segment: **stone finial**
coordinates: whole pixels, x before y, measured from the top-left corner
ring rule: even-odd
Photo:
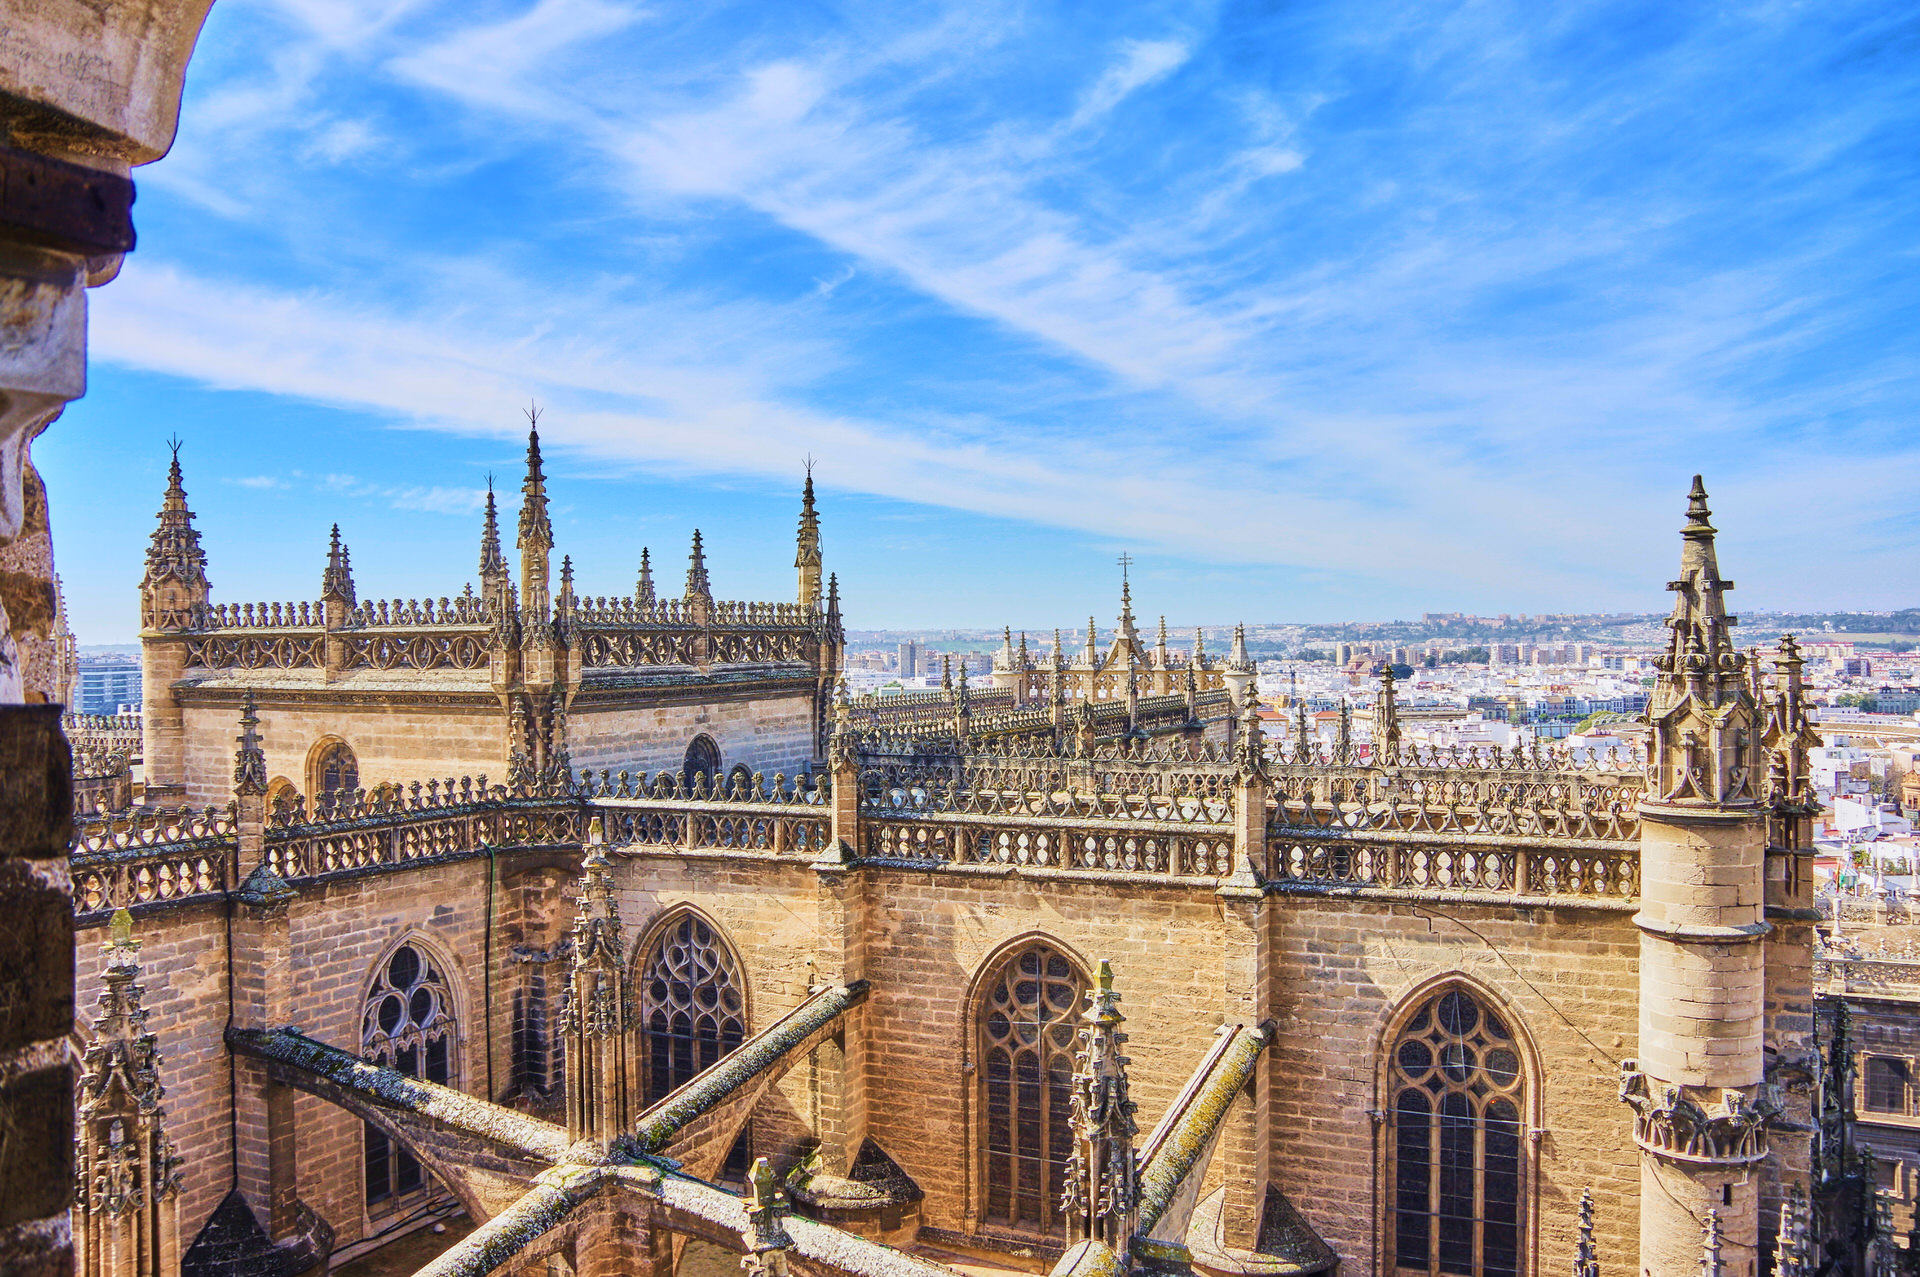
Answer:
[[[72,1220],[78,1273],[116,1273],[125,1277],[170,1277],[179,1267],[180,1160],[166,1131],[156,1035],[148,1029],[131,915],[122,908],[113,915],[97,1015],[92,1022],[82,1054],[75,1153],[78,1190]]]
[[[1352,750],[1352,716],[1350,704],[1343,698],[1339,707],[1339,718],[1335,749],[1335,761],[1339,763],[1351,762]]]
[[[518,524],[516,548],[524,550],[531,548],[551,549],[553,542],[537,424],[540,413],[536,407],[526,410],[530,425],[526,458],[526,475],[522,485],[523,501]]]
[[[1310,746],[1310,725],[1306,710],[1305,700],[1296,697],[1294,705],[1295,713],[1294,748],[1295,762],[1304,762],[1307,756],[1306,752]]]
[[[756,1159],[749,1173],[749,1188],[745,1209],[747,1225],[740,1234],[747,1253],[741,1261],[741,1267],[748,1277],[788,1277],[789,1265],[788,1256],[796,1244],[784,1225],[790,1210],[786,1196],[778,1186],[777,1178],[767,1158],[761,1157]]]
[[[1072,1084],[1072,1128],[1074,1140],[1061,1205],[1079,1238],[1096,1238],[1123,1257],[1131,1239],[1139,1202],[1138,1159],[1132,1142],[1138,1133],[1135,1104],[1130,1098],[1127,1067],[1132,1061],[1119,1050],[1127,1042],[1110,960],[1102,959],[1082,1018]]]
[[[493,475],[488,474],[479,569],[484,592],[487,585],[504,577],[508,570],[502,549],[498,524],[496,501],[493,483]]]
[[[827,627],[829,634],[837,640],[841,637],[840,620],[841,616],[840,597],[837,581],[837,574],[829,574],[827,606]]]
[[[648,547],[643,547],[636,586],[635,599],[636,603],[643,608],[649,607],[656,602],[655,588],[650,563],[650,553]]]
[[[1094,617],[1090,615],[1088,623],[1083,653],[1083,660],[1089,668],[1096,667],[1099,662],[1099,657],[1097,645],[1097,631]]]
[[[339,526],[336,522],[331,529],[327,562],[323,575],[320,597],[323,602],[337,602],[350,608],[358,601],[350,564],[350,551],[341,538]]]
[[[1572,1267],[1572,1277],[1599,1277],[1599,1267],[1594,1239],[1594,1209],[1592,1188],[1583,1189],[1579,1207],[1576,1249]]]
[[[711,600],[711,587],[704,552],[701,531],[696,528],[693,532],[684,596],[688,601],[697,598]]]
[[[1024,670],[1031,669],[1033,665],[1029,650],[1026,633],[1022,631],[1019,638],[1016,656],[1017,668]]]
[[[942,691],[950,700],[954,694],[954,686],[952,676],[952,665],[951,654],[942,654]]]
[[[259,720],[256,711],[253,689],[249,688],[245,694],[243,711],[240,721],[242,732],[236,739],[237,745],[233,778],[235,795],[239,797],[262,796],[267,790],[266,762],[257,731]]]

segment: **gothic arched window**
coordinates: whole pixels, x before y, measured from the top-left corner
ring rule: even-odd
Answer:
[[[743,1042],[746,1031],[744,987],[732,954],[709,923],[688,912],[668,923],[643,959],[638,981],[646,1103],[660,1100]]]
[[[1449,988],[1425,999],[1394,1041],[1389,1066],[1393,1268],[1397,1273],[1452,1277],[1520,1277],[1522,1247],[1524,1081],[1520,1050],[1509,1024],[1487,1004],[1461,988]]]
[[[638,990],[645,1104],[657,1102],[738,1047],[746,1035],[745,986],[732,953],[710,923],[689,911],[669,921],[643,957],[636,986]],[[750,1133],[745,1128],[728,1153],[719,1175],[722,1180],[743,1180],[750,1163]]]
[[[336,740],[326,745],[314,762],[314,789],[317,794],[326,794],[343,791],[350,792],[359,788],[359,777],[356,758],[351,749],[345,742]]]
[[[454,1084],[455,1017],[451,992],[443,973],[423,950],[410,943],[396,948],[373,978],[363,1005],[362,1058],[416,1078],[445,1085]],[[426,1188],[426,1180],[418,1161],[373,1124],[365,1125],[365,1197],[369,1206],[387,1207]]]
[[[1071,1121],[1073,1056],[1079,1012],[1087,985],[1077,965],[1050,943],[1036,942],[1014,952],[987,978],[977,1005],[984,1136],[985,1221],[1020,1231],[1059,1234],[1067,1223],[1060,1205],[1072,1143]]]
[[[706,777],[709,787],[719,778],[722,763],[720,751],[714,739],[702,733],[691,742],[684,757],[683,769],[687,786],[691,788],[697,775]]]

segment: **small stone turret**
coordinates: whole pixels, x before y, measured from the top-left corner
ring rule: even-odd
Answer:
[[[798,571],[798,602],[804,609],[819,609],[822,599],[822,559],[819,521],[815,503],[814,487],[809,462],[803,492],[803,501],[798,532],[795,566]]]
[[[564,1014],[567,1126],[570,1140],[590,1140],[604,1151],[626,1130],[632,1116],[632,998],[611,865],[603,846],[599,818],[593,818],[573,934],[573,952]]]
[[[184,673],[189,652],[185,633],[202,624],[210,593],[205,556],[185,495],[177,440],[173,442],[168,480],[140,586],[142,661],[142,747],[146,794],[148,802],[175,802],[185,800],[184,714],[171,689]]]
[[[1733,584],[1720,578],[1704,489],[1697,475],[1689,495],[1674,609],[1648,710],[1651,733],[1647,797],[1641,804],[1640,1008],[1638,1058],[1622,1064],[1622,1097],[1635,1112],[1634,1136],[1641,1153],[1641,1268],[1645,1277],[1697,1277],[1701,1265],[1699,1224],[1713,1213],[1732,1252],[1750,1257],[1759,1245],[1759,1182],[1752,1169],[1769,1155],[1767,1123],[1778,1108],[1765,1081],[1766,829],[1759,798],[1759,738],[1746,658],[1732,646],[1723,595]]]
[[[1396,680],[1390,664],[1382,670],[1379,693],[1374,710],[1372,731],[1374,760],[1378,763],[1389,763],[1398,758],[1401,741],[1401,733],[1397,715],[1395,690]]]
[[[180,1270],[179,1209],[181,1162],[166,1131],[156,1034],[148,1030],[138,963],[139,942],[132,938],[132,918],[124,908],[112,918],[102,988],[84,1052],[79,1092],[76,1162],[78,1193],[73,1212],[75,1271],[80,1277],[171,1277]]]
[[[206,558],[186,500],[179,456],[180,443],[174,440],[167,487],[146,558],[146,570],[140,583],[143,630],[183,630],[195,627],[208,601],[210,585],[206,575]]]

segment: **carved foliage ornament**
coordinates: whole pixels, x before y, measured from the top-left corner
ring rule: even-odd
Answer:
[[[1767,1126],[1782,1109],[1775,1086],[1764,1083],[1745,1088],[1702,1088],[1664,1083],[1640,1071],[1635,1060],[1622,1061],[1620,1097],[1635,1112],[1635,1141],[1642,1149],[1669,1160],[1697,1164],[1745,1164],[1763,1161],[1768,1154]]]

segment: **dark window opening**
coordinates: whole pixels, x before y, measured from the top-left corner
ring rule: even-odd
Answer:
[[[1051,945],[1040,943],[1017,952],[989,981],[980,1007],[979,1048],[985,1094],[983,1106],[987,1222],[1013,1230],[1062,1235],[1067,1223],[1060,1204],[1072,1149],[1072,1079],[1077,1020],[1086,985],[1075,965]]]

